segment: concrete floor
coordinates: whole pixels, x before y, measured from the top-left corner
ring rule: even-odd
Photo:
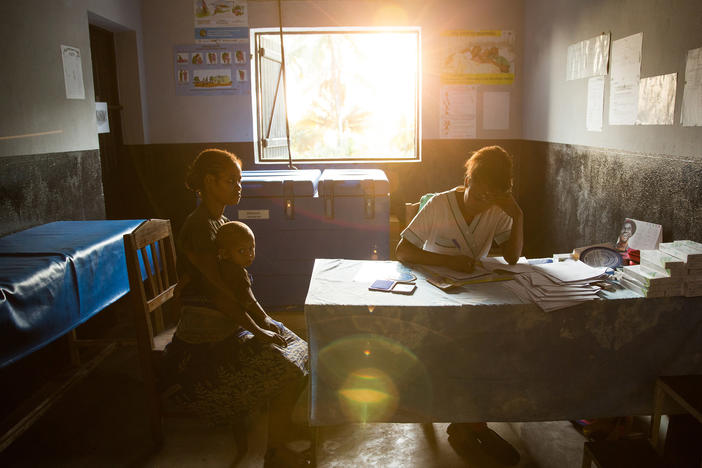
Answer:
[[[104,361],[92,374],[75,386],[17,441],[0,454],[0,467],[42,467],[46,466],[85,467],[115,466],[136,467],[228,467],[237,456],[231,428],[212,427],[202,420],[190,418],[166,418],[165,423],[165,443],[159,451],[155,451],[149,436],[135,348],[121,347]],[[422,425],[418,424],[352,424],[320,428],[318,436],[318,467],[323,468],[350,467],[493,467],[498,466],[478,453],[457,454],[448,443],[445,424]],[[266,443],[267,419],[263,413],[253,418],[249,434],[249,450],[238,467],[262,467]],[[522,455],[519,468],[535,467],[517,435],[508,424],[490,424],[493,428],[516,447]]]

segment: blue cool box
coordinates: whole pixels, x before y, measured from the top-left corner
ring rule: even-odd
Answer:
[[[323,171],[314,170],[287,170],[243,171],[242,178],[243,193],[239,206],[230,206],[225,209],[225,217],[246,223],[256,234],[256,259],[249,269],[253,277],[253,291],[264,307],[304,304],[315,258],[378,259],[389,259],[389,182],[383,171],[378,169],[328,169]]]

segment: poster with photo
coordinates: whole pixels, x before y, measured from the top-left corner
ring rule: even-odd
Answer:
[[[621,227],[620,232],[615,245],[617,251],[624,252],[630,249],[641,250],[656,250],[662,241],[662,225],[626,218]]]
[[[180,45],[174,47],[174,71],[176,94],[189,96],[200,95],[250,94],[251,90],[249,67],[249,44],[247,40],[245,43],[225,44]]]

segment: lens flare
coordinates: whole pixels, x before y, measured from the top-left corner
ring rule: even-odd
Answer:
[[[383,420],[393,414],[397,406],[398,396],[396,387],[388,375],[378,369],[366,368],[351,373],[344,383],[339,391],[339,398],[342,410],[348,419],[353,421],[364,422]]]
[[[410,350],[398,342],[378,335],[370,334],[357,334],[332,342],[320,351],[317,362],[318,376],[320,380],[319,391],[323,393],[330,390],[329,397],[334,398],[338,405],[338,409],[347,421],[360,423],[392,420],[399,410],[403,411],[430,412],[433,394],[429,377],[423,364]]]

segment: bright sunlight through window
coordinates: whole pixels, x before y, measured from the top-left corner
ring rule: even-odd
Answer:
[[[400,30],[326,29],[284,30],[285,74],[287,81],[287,100],[284,95],[281,68],[280,38],[278,30],[253,30],[256,55],[256,93],[254,100],[256,118],[257,162],[282,162],[288,160],[285,115],[285,105],[287,101],[291,156],[294,162],[350,161],[411,161],[419,159],[420,126],[420,34],[418,28]]]

